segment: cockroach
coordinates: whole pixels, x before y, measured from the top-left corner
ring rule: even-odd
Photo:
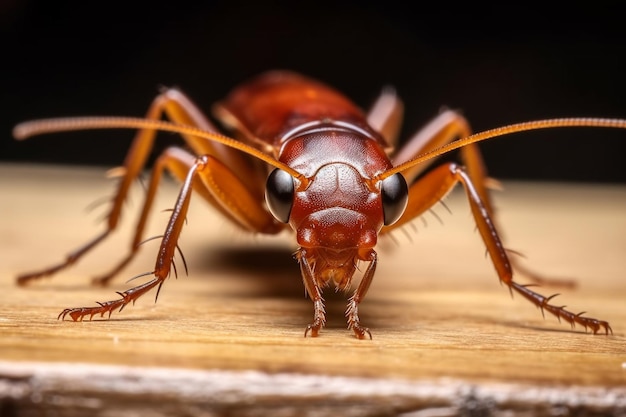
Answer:
[[[513,280],[513,272],[520,267],[510,259],[497,231],[488,186],[489,180],[476,142],[516,132],[538,129],[576,126],[626,128],[626,119],[576,118],[548,119],[509,125],[472,135],[467,120],[456,111],[444,110],[394,153],[403,112],[402,102],[392,89],[385,89],[367,114],[339,92],[320,82],[289,71],[270,71],[239,86],[213,108],[214,117],[237,138],[225,136],[179,89],[165,89],[153,100],[145,118],[103,117],[66,118],[30,121],[15,126],[14,135],[18,140],[44,133],[89,129],[128,128],[138,130],[120,171],[121,178],[103,232],[71,253],[60,263],[38,271],[18,276],[18,283],[23,284],[55,273],[71,265],[103,241],[117,228],[123,203],[132,184],[143,170],[158,130],[181,134],[190,151],[177,147],[167,148],[155,161],[147,188],[146,196],[129,252],[106,274],[96,280],[105,285],[131,261],[142,243],[144,228],[162,175],[165,170],[183,183],[161,240],[153,271],[139,276],[152,275],[153,279],[119,293],[120,298],[89,307],[68,308],[59,313],[59,319],[70,318],[75,321],[112,314],[156,288],[156,295],[170,274],[193,190],[206,200],[236,226],[251,233],[276,234],[291,227],[299,249],[295,253],[306,292],[313,302],[313,319],[303,334],[317,337],[326,322],[323,288],[333,283],[337,289],[348,291],[359,262],[367,265],[347,305],[346,316],[348,326],[359,340],[371,336],[370,330],[361,324],[358,311],[374,276],[378,259],[375,249],[378,237],[409,223],[436,204],[459,182],[463,186],[476,224],[500,281],[541,309],[567,322],[573,327],[577,324],[596,333],[613,333],[608,322],[574,313],[550,303],[551,299]],[[452,162],[429,168],[435,158],[459,148],[463,165]]]

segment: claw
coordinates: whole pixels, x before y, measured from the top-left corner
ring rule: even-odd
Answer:
[[[362,340],[366,338],[365,336],[367,335],[371,341],[372,339],[372,335],[369,329],[364,327],[358,326],[353,326],[353,331],[355,332],[355,336],[359,339]]]
[[[305,339],[307,337],[309,332],[311,332],[311,337],[318,337],[320,328],[321,328],[321,325],[308,324],[306,328],[304,334]]]

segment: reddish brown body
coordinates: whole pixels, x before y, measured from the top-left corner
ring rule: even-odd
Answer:
[[[167,149],[155,163],[146,198],[129,252],[110,272],[96,280],[105,284],[133,258],[143,240],[143,231],[161,175],[165,169],[180,179],[183,184],[161,243],[154,270],[142,275],[155,275],[152,280],[121,293],[123,298],[102,303],[97,306],[65,309],[60,316],[78,320],[119,310],[154,288],[159,288],[175,266],[174,257],[192,192],[198,193],[237,226],[254,233],[277,233],[289,226],[294,230],[298,248],[297,255],[305,287],[314,304],[314,319],[304,333],[316,336],[325,323],[322,289],[332,281],[339,289],[348,290],[359,262],[367,263],[358,286],[349,300],[346,315],[348,324],[358,338],[371,337],[370,330],[360,324],[357,307],[367,292],[375,272],[377,261],[375,247],[379,235],[406,224],[434,205],[459,182],[464,186],[475,221],[501,281],[539,307],[572,324],[577,323],[595,332],[611,330],[608,322],[576,314],[549,303],[550,299],[513,280],[513,269],[521,269],[511,262],[498,235],[486,185],[487,177],[476,142],[515,131],[562,126],[593,126],[626,128],[626,121],[602,119],[554,119],[513,125],[471,136],[468,122],[456,112],[444,111],[414,136],[397,152],[393,151],[402,116],[402,104],[392,91],[384,92],[369,112],[365,113],[343,95],[323,84],[291,72],[273,71],[262,75],[237,88],[213,109],[216,118],[236,132],[237,139],[226,137],[178,90],[166,90],[154,100],[145,119],[111,118],[79,118],[28,122],[15,128],[15,136],[21,138],[45,132],[77,129],[126,127],[139,129],[124,163],[121,181],[110,211],[106,231],[70,254],[65,261],[46,269],[18,277],[21,284],[56,272],[70,265],[107,237],[116,227],[130,186],[144,166],[157,129],[181,133],[192,152],[176,148]],[[439,155],[460,147],[465,167],[449,162],[426,172],[426,167]],[[163,113],[179,125],[159,121]],[[537,281],[543,278],[523,271]]]
[[[373,249],[384,222],[380,189],[372,180],[378,175],[393,167],[384,150],[390,147],[381,135],[370,127],[364,113],[345,97],[321,83],[288,72],[272,72],[236,89],[217,108],[217,113],[263,148],[271,150],[279,161],[292,168],[308,180],[306,186],[296,185],[300,190],[294,194],[288,222],[295,232],[299,248],[297,256],[301,265],[305,285],[314,302],[321,302],[320,288],[332,280],[339,289],[349,289],[358,261],[374,262],[370,273],[364,277],[369,280],[374,271],[376,255]],[[310,328],[315,335],[323,324],[323,318]],[[367,329],[359,330],[360,338]],[[357,322],[352,322],[351,327],[359,326]]]
[[[357,260],[370,260],[370,252],[376,244],[378,234],[383,225],[381,201],[375,197],[377,190],[370,182],[374,177],[390,168],[391,163],[382,149],[388,146],[380,134],[369,127],[364,113],[342,95],[320,83],[291,73],[274,72],[234,90],[218,107],[218,114],[227,115],[225,120],[234,120],[245,134],[273,151],[277,159],[300,173],[312,182],[295,195],[289,223],[296,232],[298,245],[306,251],[308,261],[315,264],[324,281],[331,276],[344,288],[348,288]],[[330,121],[342,121],[339,125]]]

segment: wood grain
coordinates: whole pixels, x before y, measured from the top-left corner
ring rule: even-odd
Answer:
[[[469,407],[484,407],[486,411],[531,410],[547,415],[556,407],[618,413],[626,411],[626,188],[621,186],[509,183],[496,196],[499,219],[509,247],[525,254],[525,265],[549,275],[577,279],[577,289],[540,288],[543,294],[562,293],[557,302],[611,323],[614,335],[593,335],[546,316],[520,297],[512,297],[498,282],[474,226],[461,189],[455,190],[446,201],[451,214],[442,206],[380,244],[380,267],[361,311],[361,321],[373,331],[373,341],[357,341],[344,326],[345,295],[326,290],[329,322],[319,338],[303,338],[303,332],[313,313],[309,300],[305,299],[298,267],[291,254],[296,249],[289,233],[278,237],[249,236],[231,227],[199,199],[195,199],[180,242],[189,266],[189,275],[166,281],[156,305],[152,294],[107,320],[77,323],[56,320],[64,307],[76,307],[116,298],[115,292],[128,288],[127,279],[152,267],[157,243],[146,244],[138,257],[109,288],[93,288],[88,282],[125,252],[142,198],[140,186],[134,192],[119,232],[85,259],[54,277],[23,288],[15,286],[15,275],[54,263],[105,227],[96,221],[106,210],[104,205],[86,213],[87,204],[114,191],[100,169],[6,165],[0,167],[0,393],[3,408],[17,415],[46,407],[64,415],[79,415],[87,409],[96,416],[116,406],[163,415],[180,415],[184,403],[189,416],[210,410],[216,415],[236,408],[242,416],[281,410],[287,415],[324,414],[380,415],[439,409],[441,415],[454,415]],[[160,234],[175,196],[177,183],[163,183],[147,236]],[[156,404],[152,398],[168,398]],[[63,398],[65,406],[53,400]]]

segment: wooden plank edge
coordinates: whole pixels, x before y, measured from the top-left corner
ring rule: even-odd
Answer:
[[[303,374],[267,373],[256,371],[191,370],[175,368],[149,368],[71,363],[17,362],[0,361],[0,416],[40,415],[77,416],[143,415],[158,416],[185,415],[189,416],[226,415],[233,411],[240,415],[321,415],[400,415],[405,417],[471,415],[500,415],[508,413],[530,413],[537,416],[566,415],[621,415],[626,414],[626,387],[545,386],[468,381],[445,378],[424,380],[378,379]]]

